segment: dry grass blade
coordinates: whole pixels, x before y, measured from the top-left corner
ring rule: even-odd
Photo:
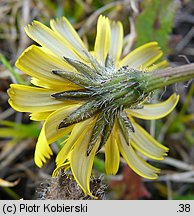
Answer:
[[[190,171],[194,169],[194,165],[189,164],[179,160],[172,158],[168,157],[166,158],[162,161],[160,162],[166,164],[167,164],[182,170]]]
[[[20,180],[19,179],[13,182],[10,182],[5,180],[1,178],[0,179],[0,186],[3,187],[12,187],[16,186],[19,182]]]
[[[117,1],[115,2],[111,2],[105,5],[94,12],[91,16],[87,18],[86,22],[82,25],[82,27],[78,32],[80,36],[82,36],[86,34],[88,31],[89,33],[92,28],[96,23],[97,17],[101,14],[108,10],[117,6],[123,6],[124,3],[121,1]]]
[[[33,141],[32,139],[29,139],[25,140],[19,143],[21,144],[13,146],[16,148],[12,149],[12,153],[11,151],[10,154],[6,157],[8,158],[0,158],[4,160],[2,162],[1,160],[0,169],[1,170],[6,167],[13,163],[13,162],[26,148],[27,150],[32,143]]]

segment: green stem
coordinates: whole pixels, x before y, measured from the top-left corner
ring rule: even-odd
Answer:
[[[21,197],[12,189],[8,187],[2,187],[2,188],[12,199],[17,200],[21,199]]]
[[[190,80],[194,78],[194,63],[192,64],[190,64],[173,68],[169,68],[153,72],[151,78],[147,87],[146,92],[150,92],[163,87],[179,82],[186,81]]]
[[[25,84],[25,83],[18,73],[16,72],[10,64],[5,57],[5,56],[0,53],[0,60],[5,67],[9,70],[14,77],[16,79],[17,83],[21,84]]]

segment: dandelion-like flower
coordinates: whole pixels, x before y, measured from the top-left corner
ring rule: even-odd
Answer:
[[[10,97],[9,102],[14,109],[21,112],[29,112],[32,120],[44,122],[36,147],[34,159],[37,166],[41,167],[52,154],[50,144],[69,134],[68,138],[61,143],[62,147],[56,158],[57,168],[65,166],[70,167],[75,179],[86,194],[90,194],[90,178],[95,155],[100,149],[104,149],[105,155],[105,168],[107,174],[116,174],[118,170],[120,161],[120,153],[131,168],[141,176],[150,179],[155,179],[159,170],[142,159],[141,154],[154,160],[162,160],[169,148],[160,144],[152,137],[138,124],[134,121],[134,117],[148,120],[162,118],[171,112],[177,104],[179,96],[174,94],[162,103],[149,104],[147,99],[150,94],[150,88],[153,78],[150,71],[163,68],[168,65],[166,60],[158,62],[163,54],[156,42],[150,42],[134,50],[124,57],[122,56],[123,36],[123,28],[120,22],[111,21],[104,16],[100,16],[97,23],[97,34],[93,51],[88,51],[86,47],[68,20],[64,17],[50,22],[51,29],[36,21],[25,28],[27,35],[41,46],[32,45],[24,51],[16,62],[16,66],[21,70],[32,77],[31,82],[34,86],[26,86],[12,83],[8,93]]]

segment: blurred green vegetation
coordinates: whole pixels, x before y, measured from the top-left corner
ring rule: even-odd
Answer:
[[[18,123],[20,124],[10,121],[1,120],[0,123],[0,137],[3,138],[11,138],[11,141],[15,143],[26,138],[38,138],[40,131],[39,123],[35,122],[33,122],[29,124],[24,124]]]
[[[137,41],[136,45],[137,47],[145,43],[152,41],[157,41],[165,53],[169,50],[169,44],[168,46],[170,34],[172,31],[174,21],[174,17],[179,6],[179,5],[176,1],[172,0],[162,0],[164,1],[156,0],[144,0],[142,5],[143,9],[142,13],[137,17]]]

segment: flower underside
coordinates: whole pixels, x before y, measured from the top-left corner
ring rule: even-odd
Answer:
[[[52,154],[51,144],[63,138],[66,133],[70,136],[61,143],[61,149],[56,156],[56,169],[54,175],[62,166],[65,170],[70,168],[76,181],[86,194],[90,194],[90,178],[93,164],[96,153],[104,146],[105,162],[105,170],[107,174],[116,174],[119,168],[121,155],[128,165],[140,176],[151,179],[155,179],[159,170],[140,157],[143,155],[152,160],[163,160],[168,148],[160,144],[135,121],[134,117],[147,120],[158,119],[168,115],[174,108],[178,102],[179,96],[175,94],[171,95],[166,101],[155,104],[149,104],[148,97],[164,81],[153,74],[153,70],[166,68],[169,63],[165,60],[159,60],[163,54],[157,42],[151,42],[143,45],[124,56],[122,52],[123,48],[123,28],[120,22],[111,21],[103,16],[99,16],[97,24],[97,33],[93,51],[89,51],[68,20],[64,17],[50,22],[51,29],[36,21],[25,28],[27,35],[37,42],[40,46],[33,45],[26,49],[17,60],[16,65],[19,69],[32,77],[31,82],[34,86],[26,86],[12,83],[8,93],[10,97],[9,102],[14,109],[21,112],[30,112],[31,119],[37,121],[45,121],[37,142],[34,159],[37,166],[41,167]]]
[[[146,92],[146,85],[149,75],[135,69],[124,66],[117,70],[114,66],[113,61],[109,56],[107,56],[104,67],[99,64],[88,52],[87,54],[91,61],[90,64],[94,67],[91,67],[79,61],[64,57],[67,62],[76,69],[78,73],[59,70],[52,70],[53,73],[80,86],[80,90],[69,91],[65,91],[53,94],[52,97],[58,100],[75,100],[83,102],[83,105],[78,108],[64,119],[59,125],[59,129],[69,126],[92,117],[93,116],[97,116],[96,122],[91,136],[87,152],[87,155],[89,155],[98,139],[101,139],[98,151],[106,143],[110,135],[116,119],[119,124],[127,143],[129,144],[130,132],[135,132],[131,122],[127,114],[124,110],[125,108],[136,109],[140,109],[144,107],[140,104],[146,99],[149,93]]]

